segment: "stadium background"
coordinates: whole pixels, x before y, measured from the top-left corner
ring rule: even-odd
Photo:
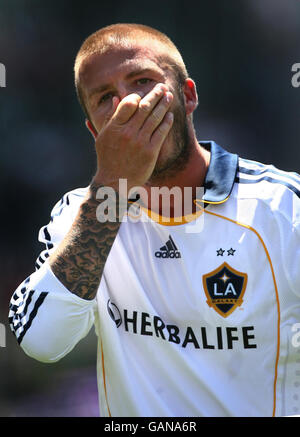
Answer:
[[[26,356],[19,347],[8,326],[7,317],[10,296],[19,283],[30,273],[41,247],[37,241],[37,233],[40,227],[48,222],[50,209],[67,190],[88,185],[95,168],[95,158],[92,139],[84,126],[84,119],[76,99],[73,83],[73,62],[79,46],[88,35],[102,26],[118,22],[138,22],[155,27],[168,34],[182,53],[191,77],[197,82],[199,105],[194,118],[199,139],[213,139],[230,150],[244,157],[274,164],[282,169],[300,172],[300,88],[293,88],[291,66],[300,61],[300,0],[253,0],[167,1],[153,0],[149,2],[116,0],[108,2],[89,0],[0,0],[0,62],[6,66],[7,86],[0,89],[0,131],[1,137],[0,180],[1,199],[0,294],[0,322],[6,326],[6,348],[0,348],[0,416],[98,416],[96,377],[96,339],[93,331],[63,360],[53,366],[39,363]]]

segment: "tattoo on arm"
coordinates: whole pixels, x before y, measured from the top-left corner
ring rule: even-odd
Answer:
[[[91,186],[89,194],[81,205],[79,212],[69,232],[59,247],[51,256],[49,262],[52,270],[55,275],[68,290],[80,297],[89,300],[95,297],[99,286],[104,267],[106,261],[121,224],[121,220],[109,221],[102,223],[97,220],[96,214],[96,210],[100,202],[96,198],[96,192],[98,187]]]

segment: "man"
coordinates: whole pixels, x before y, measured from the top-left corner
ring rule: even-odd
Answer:
[[[300,319],[300,248],[300,179],[298,175],[281,171],[273,167],[242,159],[227,152],[213,142],[198,142],[193,126],[193,113],[198,104],[195,83],[189,78],[180,54],[172,42],[163,34],[146,26],[131,24],[117,24],[99,30],[83,43],[75,61],[75,81],[79,99],[86,115],[86,125],[94,137],[97,156],[97,170],[88,188],[68,192],[53,209],[50,223],[41,229],[39,239],[47,245],[37,261],[37,270],[21,284],[12,297],[9,316],[12,329],[24,351],[38,360],[51,363],[63,357],[95,326],[99,344],[97,368],[101,416],[265,416],[294,414],[299,405],[297,389],[297,323]],[[161,200],[153,201],[153,188],[178,188],[181,195],[172,197],[167,218]],[[116,207],[104,194],[115,193]],[[186,203],[186,215],[177,214]],[[139,219],[129,218],[137,212]]]

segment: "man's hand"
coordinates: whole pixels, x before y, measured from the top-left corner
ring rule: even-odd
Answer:
[[[173,114],[168,111],[173,99],[173,95],[164,84],[158,84],[143,98],[137,94],[131,94],[127,96],[120,102],[118,97],[113,97],[113,106],[112,115],[99,134],[95,144],[97,155],[97,171],[93,181],[95,185],[99,184],[112,187],[117,190],[119,179],[127,179],[128,190],[134,186],[141,186],[149,179],[153,171],[161,148],[173,124]]]

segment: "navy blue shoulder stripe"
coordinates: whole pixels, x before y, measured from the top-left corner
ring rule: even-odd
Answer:
[[[54,217],[59,216],[65,207],[65,206],[70,204],[68,195],[64,195],[61,200],[59,204],[55,209],[54,207],[53,213],[51,215],[51,222],[53,221]]]
[[[17,339],[18,343],[20,344],[22,341],[24,336],[30,327],[37,313],[39,308],[42,304],[44,300],[48,294],[48,292],[41,292],[40,295],[36,301],[36,302],[32,311],[30,314],[28,321],[23,328],[23,330]]]
[[[43,228],[45,238],[47,241],[51,241],[51,237],[49,232],[47,228],[47,227],[48,226],[44,227],[44,230]]]
[[[262,181],[267,181],[271,183],[280,184],[285,186],[295,193],[300,199],[300,191],[293,185],[284,181],[274,178],[268,176],[264,176],[258,179],[242,179],[238,176],[236,176],[235,181],[236,183],[245,184],[253,184],[258,183]]]
[[[265,166],[258,169],[251,169],[240,166],[238,168],[238,172],[245,174],[254,175],[262,175],[266,173],[271,173],[275,175],[281,176],[291,180],[291,182],[294,182],[300,185],[300,176],[295,173],[291,172],[285,172],[275,168],[276,167],[267,167]]]
[[[59,216],[62,212],[65,207],[66,206],[70,205],[70,196],[80,197],[84,197],[85,196],[81,194],[76,192],[69,192],[63,196],[58,205],[55,207],[51,216],[51,222],[53,221],[54,217]]]
[[[80,197],[84,197],[85,196],[77,192],[69,192],[63,196],[56,207],[54,207],[50,222],[53,222],[54,218],[60,215],[65,207],[70,205],[70,196]],[[39,269],[41,266],[49,256],[49,255],[48,251],[52,249],[54,246],[52,242],[52,239],[48,229],[49,224],[43,227],[43,229],[45,240],[49,243],[46,243],[46,246],[47,250],[42,252],[44,258],[41,256],[38,257],[35,264],[35,269]]]

